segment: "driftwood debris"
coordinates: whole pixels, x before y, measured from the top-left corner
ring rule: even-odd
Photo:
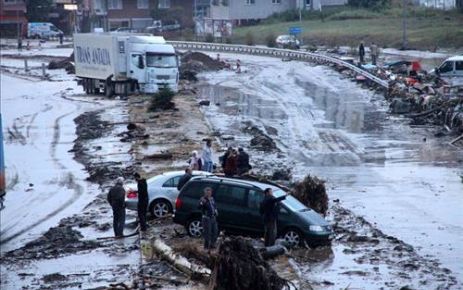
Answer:
[[[450,142],[450,144],[454,144],[454,143],[458,142],[458,141],[463,139],[463,134],[458,137],[454,139]]]
[[[233,290],[237,289],[246,290],[262,289],[273,290],[290,289],[290,282],[280,277],[276,273],[262,257],[258,250],[254,248],[250,240],[238,237],[231,237],[226,239],[220,244],[219,251],[209,286],[209,289],[218,290]]]
[[[307,175],[302,181],[296,183],[292,193],[294,197],[295,197],[304,204],[319,213],[325,216],[327,212],[328,208],[328,197],[326,192],[325,181],[314,176]]]
[[[183,256],[175,253],[172,248],[167,245],[160,239],[157,238],[151,241],[151,247],[161,258],[165,260],[171,264],[177,269],[192,279],[201,281],[206,282],[209,280],[211,274],[211,270],[200,266],[190,262]]]
[[[157,153],[149,155],[148,155],[144,158],[149,159],[169,159],[173,158],[173,154],[171,153]]]

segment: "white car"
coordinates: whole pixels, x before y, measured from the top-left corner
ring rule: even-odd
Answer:
[[[283,48],[299,49],[300,43],[300,41],[293,35],[281,35],[276,38],[276,43],[278,47]]]
[[[168,214],[172,212],[175,207],[175,201],[179,193],[177,186],[180,179],[184,174],[184,171],[174,171],[161,174],[148,179],[147,178],[148,194],[148,211],[157,218],[165,217]],[[138,199],[137,184],[135,183],[124,185],[126,192],[125,205],[126,203],[126,208],[133,210],[137,210]],[[204,176],[213,175],[212,173],[201,171],[193,171],[193,176]]]

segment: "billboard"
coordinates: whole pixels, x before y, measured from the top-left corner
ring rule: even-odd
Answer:
[[[231,20],[226,20],[205,18],[195,20],[195,31],[197,36],[201,36],[212,35],[217,38],[228,37],[232,35],[233,24]]]

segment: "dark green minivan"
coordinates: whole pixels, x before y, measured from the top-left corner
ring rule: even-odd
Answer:
[[[174,215],[174,222],[185,226],[189,235],[197,237],[201,236],[202,229],[201,222],[201,212],[198,206],[200,197],[206,187],[211,187],[218,211],[218,223],[220,230],[236,234],[255,236],[263,236],[263,221],[259,211],[260,204],[264,197],[264,189],[269,187],[273,189],[274,196],[278,197],[287,193],[277,187],[259,182],[237,179],[212,176],[208,177],[197,177],[192,179],[183,187],[176,200],[176,209]],[[285,200],[280,202],[280,211],[278,219],[278,236],[283,238],[291,245],[301,244],[304,240],[311,246],[329,244],[333,236],[333,229],[324,218],[313,210],[304,205],[292,196],[288,196]]]

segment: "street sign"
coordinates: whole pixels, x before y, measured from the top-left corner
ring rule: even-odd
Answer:
[[[290,27],[289,30],[289,34],[294,35],[300,34],[302,32],[302,28],[300,27]]]

